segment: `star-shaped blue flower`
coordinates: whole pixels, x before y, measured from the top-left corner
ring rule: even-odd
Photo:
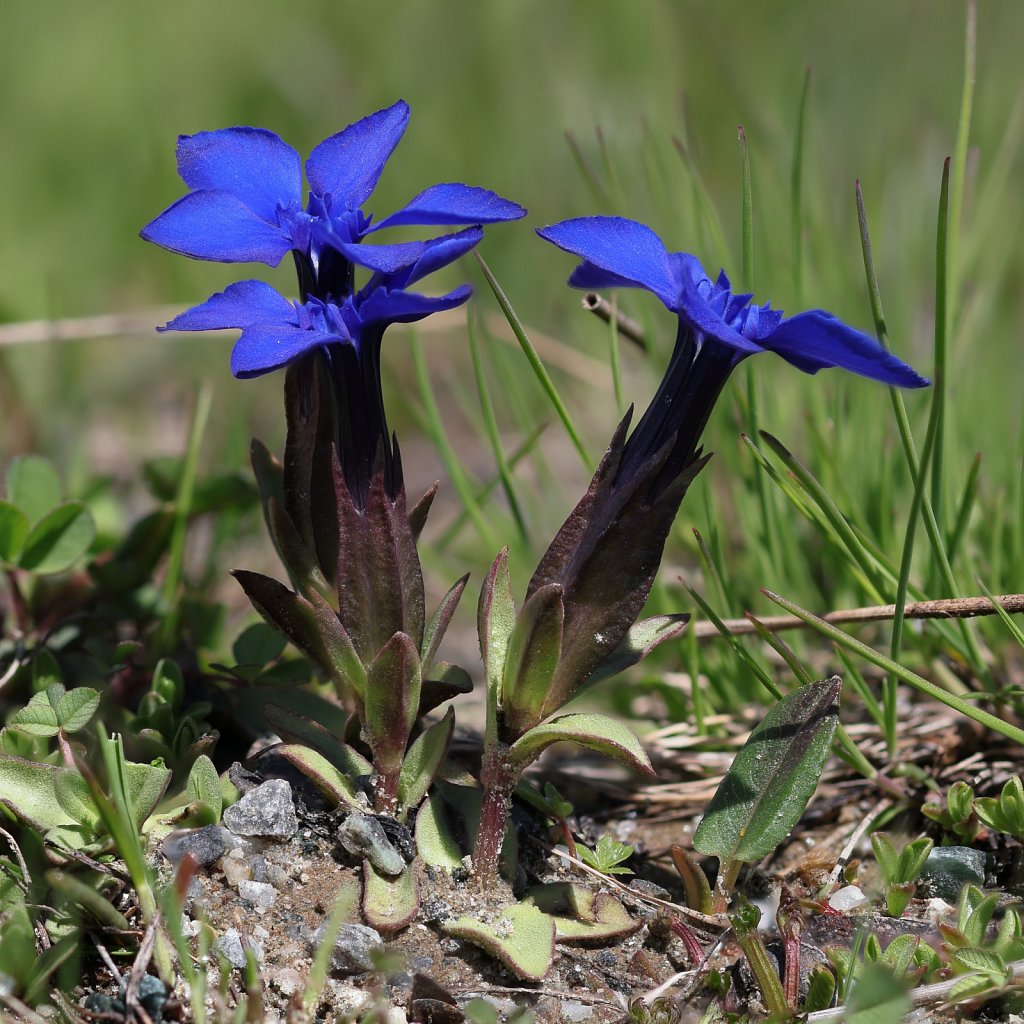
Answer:
[[[251,280],[236,283],[197,306],[179,315],[159,330],[198,331],[238,328],[243,331],[232,351],[231,366],[234,376],[245,379],[273,371],[318,348],[339,345],[350,347],[358,358],[375,355],[385,328],[392,323],[409,323],[464,303],[471,293],[465,285],[436,298],[406,290],[417,280],[463,255],[480,241],[483,232],[476,227],[425,242],[409,244],[419,254],[413,263],[392,272],[376,272],[361,290],[337,300],[311,296],[304,302],[290,301],[265,282]]]
[[[172,251],[194,258],[224,262],[261,262],[275,267],[290,250],[309,263],[314,279],[320,273],[323,255],[342,254],[345,263],[362,265],[372,270],[396,270],[416,259],[408,243],[369,245],[363,240],[383,228],[408,225],[447,226],[477,225],[520,218],[526,210],[486,189],[455,183],[439,184],[424,190],[397,212],[376,222],[360,209],[374,189],[386,163],[404,133],[409,119],[409,106],[401,100],[358,121],[317,145],[304,165],[310,193],[306,205],[302,205],[303,179],[300,155],[273,132],[246,126],[179,137],[177,155],[179,173],[190,191],[142,230],[142,237]],[[321,297],[352,289],[344,267],[316,288]]]
[[[669,252],[655,232],[643,224],[620,217],[598,216],[567,220],[538,230],[540,236],[582,259],[567,283],[578,288],[640,287],[652,292],[679,318],[676,346],[657,394],[626,444],[620,475],[631,476],[672,437],[676,439],[660,478],[662,485],[690,463],[714,403],[733,368],[744,358],[765,351],[774,352],[801,370],[811,374],[828,367],[839,367],[889,385],[914,388],[930,383],[869,336],[822,310],[811,310],[786,318],[781,311],[751,303],[752,295],[734,295],[724,270],[713,282],[694,255]]]

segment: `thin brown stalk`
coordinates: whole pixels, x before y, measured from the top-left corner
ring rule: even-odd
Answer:
[[[615,322],[618,333],[641,349],[646,350],[647,346],[645,334],[642,325],[637,321],[618,310],[609,300],[594,292],[587,292],[582,299],[583,309],[594,314],[605,323]]]
[[[1024,613],[1024,594],[997,595],[992,601],[987,597],[970,597],[932,600],[907,603],[904,608],[904,617],[910,619],[945,619],[968,618],[997,614],[993,601],[997,602],[1002,609],[1010,613]],[[819,617],[825,621],[834,624],[886,621],[895,617],[896,605],[889,604],[833,611]],[[808,623],[794,615],[757,616],[758,621],[771,632],[807,627]],[[734,635],[756,633],[756,628],[748,618],[724,620],[723,624]],[[721,635],[714,623],[700,620],[694,627],[697,638],[703,640]]]

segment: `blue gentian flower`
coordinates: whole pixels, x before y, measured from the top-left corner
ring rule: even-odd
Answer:
[[[409,121],[409,106],[403,100],[358,121],[317,145],[304,165],[310,193],[304,206],[302,166],[298,153],[272,132],[243,126],[178,138],[178,171],[190,191],[142,230],[142,237],[172,251],[195,258],[225,262],[261,262],[274,267],[291,250],[298,274],[300,299],[293,303],[262,282],[242,281],[173,319],[163,330],[242,329],[232,354],[232,373],[250,378],[295,363],[307,386],[314,361],[324,359],[334,393],[338,454],[357,504],[365,499],[378,458],[383,457],[388,492],[394,497],[401,487],[401,471],[386,424],[381,389],[379,353],[382,335],[390,323],[411,322],[465,302],[471,291],[466,285],[440,297],[428,297],[408,290],[415,282],[466,253],[483,238],[479,225],[524,217],[524,208],[488,190],[457,183],[438,184],[423,191],[397,212],[378,221],[362,210]],[[461,231],[423,241],[368,244],[366,238],[384,228],[414,225],[464,227]],[[355,266],[369,270],[369,280],[357,290]]]
[[[404,133],[409,119],[409,106],[401,100],[358,121],[317,145],[304,165],[310,190],[307,203],[302,205],[302,169],[300,155],[273,132],[249,127],[228,128],[178,138],[178,171],[190,191],[141,231],[142,237],[172,251],[194,258],[224,262],[261,262],[275,267],[289,250],[295,253],[304,290],[341,298],[352,290],[351,264],[376,270],[398,270],[413,254],[407,243],[369,245],[363,240],[383,228],[402,225],[451,226],[476,225],[519,218],[526,210],[486,189],[455,183],[439,184],[426,189],[397,212],[376,222],[360,208],[373,192],[386,163]]]
[[[659,479],[664,483],[690,463],[709,414],[730,373],[745,357],[770,350],[808,374],[833,365],[892,386],[919,388],[930,383],[869,336],[822,310],[812,310],[786,318],[781,311],[751,303],[752,295],[734,295],[724,270],[713,282],[694,255],[669,252],[659,237],[647,226],[621,217],[596,216],[567,220],[538,230],[540,236],[584,260],[569,277],[569,284],[577,288],[639,287],[653,292],[678,318],[677,341],[664,378],[648,409],[626,444],[619,473],[629,476],[674,436],[673,447]]]

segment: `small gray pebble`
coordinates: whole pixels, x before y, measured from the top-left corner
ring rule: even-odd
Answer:
[[[341,927],[331,954],[331,966],[334,971],[343,975],[350,975],[364,973],[375,969],[370,953],[384,944],[382,938],[375,929],[359,924],[346,924]],[[323,942],[326,925],[321,925],[310,937],[311,952],[315,952]]]
[[[232,966],[241,969],[246,965],[246,956],[243,946],[242,937],[237,929],[230,928],[217,941],[216,946]],[[255,955],[257,960],[262,960],[262,951],[258,945],[250,939],[248,945]]]
[[[225,829],[218,825],[210,825],[202,828],[173,832],[165,840],[161,849],[167,860],[176,865],[182,861],[185,856],[190,854],[199,866],[208,866],[218,860],[229,850],[238,845],[237,840]]]
[[[236,803],[225,810],[223,816],[224,824],[236,835],[290,837],[298,830],[298,821],[292,800],[291,785],[286,780],[274,779],[266,782],[247,793]]]
[[[354,856],[366,858],[380,874],[391,876],[401,874],[405,867],[405,860],[388,839],[380,823],[374,816],[357,812],[353,812],[347,816],[338,829],[338,841],[346,851]]]

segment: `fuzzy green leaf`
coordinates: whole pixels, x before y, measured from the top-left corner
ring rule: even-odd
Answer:
[[[587,686],[614,676],[647,657],[657,646],[682,634],[690,618],[689,614],[676,614],[654,616],[633,625],[620,643],[597,668],[586,681]]]
[[[322,755],[308,747],[296,744],[284,744],[275,748],[275,752],[281,755],[307,776],[313,783],[338,804],[343,803],[356,808],[360,808],[352,782]]]
[[[410,735],[418,714],[421,680],[419,656],[414,642],[407,634],[399,632],[390,639],[370,665],[367,675],[364,722],[376,769],[383,772],[396,771],[401,767]]]
[[[508,548],[506,546],[496,557],[490,568],[482,588],[478,608],[478,633],[482,659],[488,688],[491,692],[499,695],[508,651],[509,640],[516,623],[515,606],[511,591]]]
[[[734,760],[695,833],[692,846],[704,855],[717,855],[723,861],[755,862],[770,853],[792,830],[811,797],[829,752],[838,720],[841,680],[836,676],[795,690],[774,706],[754,730]]]
[[[466,939],[496,956],[518,977],[525,980],[538,981],[545,976],[553,958],[555,937],[555,921],[534,906],[526,904],[513,904],[496,913],[493,919],[486,923],[469,917],[463,917],[443,923],[442,928],[447,934]]]
[[[74,820],[63,808],[57,798],[54,784],[55,776],[61,770],[52,765],[30,761],[11,755],[0,753],[0,802],[9,808],[21,819],[28,822],[36,831],[45,832],[54,827],[74,824]]]
[[[30,526],[28,518],[23,511],[16,506],[6,501],[0,501],[0,561],[11,563],[16,562],[23,548],[29,533]]]
[[[429,673],[439,646],[445,634],[458,605],[469,578],[468,573],[455,582],[443,598],[425,628],[421,648],[421,660],[424,673]]]
[[[440,868],[450,872],[457,870],[462,866],[463,853],[455,837],[444,801],[435,795],[427,797],[421,805],[416,818],[415,836],[418,853],[424,863],[431,867]]]
[[[35,524],[30,531],[18,561],[19,566],[25,570],[44,575],[64,572],[87,552],[95,536],[95,523],[89,509],[80,502],[68,502],[53,509]]]
[[[254,623],[245,629],[235,641],[232,648],[233,656],[238,664],[264,666],[280,657],[286,644],[286,640],[279,631],[264,623]]]
[[[39,455],[20,456],[12,461],[7,472],[7,497],[9,502],[21,509],[30,523],[34,524],[61,502],[63,491],[61,482],[56,469],[50,461]]]
[[[413,809],[422,801],[447,753],[454,728],[454,709],[449,708],[443,719],[424,731],[414,742],[409,749],[402,764],[397,787],[398,800],[403,807]]]
[[[521,735],[543,717],[543,710],[561,651],[565,609],[561,584],[550,584],[538,589],[523,606],[509,640],[501,688],[500,700],[506,723],[513,735]]]
[[[61,768],[53,774],[53,787],[56,798],[61,807],[70,818],[90,831],[95,832],[100,821],[100,813],[92,796],[87,782],[79,772]]]
[[[67,733],[73,733],[85,727],[95,713],[99,706],[100,698],[98,691],[88,687],[76,687],[63,695],[58,701],[54,709],[58,723]]]
[[[220,780],[219,776],[213,763],[207,755],[200,755],[194,762],[189,774],[186,790],[189,801],[202,801],[214,810],[218,821],[222,810],[223,799]]]
[[[523,767],[533,762],[545,748],[556,742],[565,741],[574,742],[626,763],[645,775],[654,775],[651,763],[639,740],[628,727],[606,716],[595,714],[569,714],[531,728],[510,747],[509,756],[512,762]]]
[[[410,924],[418,912],[419,904],[415,865],[410,865],[397,877],[387,877],[378,873],[365,859],[363,865],[363,886],[362,909],[366,923],[384,934],[394,933]]]
[[[264,707],[264,716],[269,724],[286,743],[303,745],[312,748],[328,760],[344,775],[352,779],[362,776],[370,776],[373,771],[372,764],[350,745],[341,741],[336,734],[306,715],[274,703],[266,703]]]
[[[860,974],[848,998],[845,1020],[848,1024],[900,1024],[910,1009],[910,1000],[906,991],[906,984],[896,978],[888,968],[881,964],[868,964]]]

